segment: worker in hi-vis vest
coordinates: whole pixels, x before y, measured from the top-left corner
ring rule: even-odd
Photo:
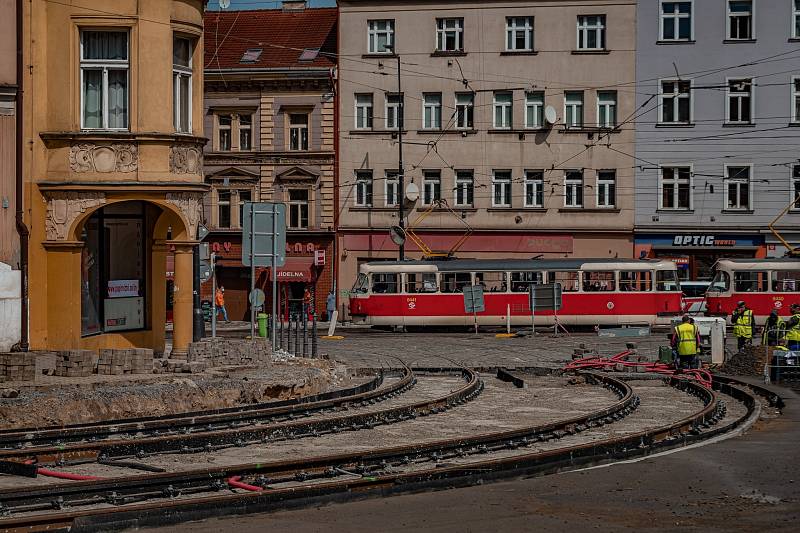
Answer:
[[[777,309],[773,309],[767,319],[762,332],[762,345],[767,346],[776,346],[781,345],[785,335],[785,324],[783,320],[779,315]]]
[[[795,303],[790,306],[790,310],[792,315],[790,319],[786,322],[786,343],[789,350],[794,351],[800,350],[800,304]]]
[[[733,333],[737,340],[737,345],[739,352],[747,345],[751,344],[755,327],[753,312],[749,309],[744,301],[739,301],[736,309],[732,314],[731,321],[733,325]]]
[[[677,354],[676,367],[682,369],[690,369],[699,368],[699,361],[697,356],[699,351],[700,343],[699,329],[692,321],[688,315],[684,315],[680,324],[674,328],[672,343],[673,350]]]

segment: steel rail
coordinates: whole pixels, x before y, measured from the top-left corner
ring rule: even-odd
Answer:
[[[634,456],[683,445],[735,427],[752,412],[757,401],[746,389],[735,386],[750,386],[732,380],[714,387],[721,390],[727,387],[748,406],[748,414],[725,426],[701,433],[697,428],[720,420],[722,404],[715,393],[699,385],[671,379],[670,384],[700,397],[705,405],[702,410],[670,424],[620,437],[546,451],[488,460],[463,465],[441,466],[420,471],[389,474],[377,472],[358,478],[252,492],[209,496],[191,499],[176,498],[179,494],[190,495],[192,490],[181,492],[179,487],[169,485],[167,490],[161,485],[160,496],[173,496],[169,501],[108,508],[70,511],[0,520],[0,528],[34,531],[63,527],[77,531],[106,530],[110,528],[164,524],[236,513],[267,511],[284,505],[290,500],[296,505],[357,499],[375,495],[385,495],[440,487],[467,486],[478,482],[528,474],[541,474]],[[42,492],[49,490],[56,498],[50,508],[57,507],[59,501],[71,504],[63,495],[71,493],[80,495],[82,488],[94,490],[95,483],[75,483],[38,490]],[[264,467],[271,470],[289,466],[286,462],[270,465],[250,465],[249,475],[263,475]],[[158,494],[158,489],[144,478],[126,479],[123,484],[138,484]],[[238,480],[247,473],[248,466],[225,469],[226,474]],[[122,495],[111,497],[107,493],[102,502],[113,504],[125,503]],[[14,496],[8,491],[0,494],[0,502],[7,503]],[[18,498],[35,497],[36,490],[26,489]],[[106,491],[122,488],[120,484],[107,483]],[[377,460],[385,451],[379,451],[369,455]],[[303,468],[310,463],[306,461],[297,468]],[[339,468],[340,472],[351,473],[343,468]],[[319,458],[318,462],[333,458]],[[84,502],[88,497],[83,490]]]
[[[56,428],[27,428],[0,431],[0,459],[17,456],[21,449],[34,449],[38,446],[58,448],[69,442],[90,441],[127,436],[139,438],[149,433],[156,434],[162,431],[169,433],[185,432],[194,428],[214,429],[215,425],[241,426],[280,419],[289,420],[345,405],[381,401],[404,391],[414,385],[414,377],[410,368],[404,367],[388,372],[399,374],[400,379],[384,387],[387,372],[382,371],[373,379],[358,386],[290,399],[235,407],[153,417],[137,418],[72,425]]]
[[[22,506],[41,505],[51,509],[54,501],[70,505],[85,501],[88,495],[101,495],[104,502],[112,492],[114,501],[142,492],[159,494],[159,489],[170,488],[163,495],[182,493],[187,490],[218,490],[224,486],[223,480],[231,476],[245,476],[253,474],[307,479],[320,476],[329,477],[336,468],[364,472],[370,469],[369,465],[384,465],[393,461],[406,464],[420,457],[430,457],[447,452],[462,454],[489,451],[490,446],[507,447],[510,440],[519,445],[558,438],[619,420],[638,407],[638,399],[629,385],[613,377],[586,372],[587,381],[609,388],[619,397],[612,405],[564,420],[517,429],[426,443],[386,448],[354,454],[339,454],[301,460],[231,466],[219,468],[101,480],[96,482],[73,483],[0,491],[0,503],[6,511],[17,504]],[[422,411],[422,415],[434,413]]]
[[[212,431],[205,431],[176,435],[97,442],[87,442],[55,447],[14,450],[0,453],[0,458],[11,457],[16,460],[35,460],[42,463],[59,462],[76,458],[102,460],[136,457],[141,458],[151,454],[212,452],[227,447],[240,447],[256,444],[371,428],[436,413],[442,412],[475,398],[482,391],[483,383],[475,372],[467,369],[455,370],[465,382],[461,388],[439,397],[390,408],[315,420]]]

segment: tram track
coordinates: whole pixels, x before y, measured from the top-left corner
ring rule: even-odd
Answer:
[[[290,461],[238,465],[185,472],[139,476],[0,492],[0,512],[10,517],[0,521],[0,528],[42,530],[65,525],[88,529],[162,523],[166,516],[175,521],[200,518],[212,512],[219,514],[267,510],[291,501],[295,504],[363,497],[370,494],[386,494],[446,486],[467,485],[486,480],[518,475],[539,474],[619,459],[683,445],[730,429],[730,424],[721,429],[713,426],[726,415],[719,394],[694,383],[671,378],[668,385],[697,398],[702,407],[676,420],[611,437],[595,438],[569,445],[559,445],[612,423],[626,424],[626,416],[636,412],[638,397],[631,386],[615,377],[584,371],[586,380],[612,389],[620,399],[611,406],[569,419],[517,429],[420,444],[379,449],[357,454],[341,454]],[[747,406],[750,414],[758,401],[751,390],[733,381],[716,386]],[[745,416],[732,423],[741,423]]]

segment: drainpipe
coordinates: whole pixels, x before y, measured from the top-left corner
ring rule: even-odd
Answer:
[[[16,132],[15,165],[16,191],[15,189],[16,227],[20,240],[21,299],[21,338],[17,347],[19,351],[27,351],[29,346],[28,331],[28,258],[29,230],[24,221],[23,198],[23,159],[22,155],[24,147],[23,138],[23,33],[23,0],[16,0],[16,24],[17,56],[16,71],[17,85],[15,127]]]
[[[331,263],[332,273],[332,282],[335,298],[335,309],[338,309],[339,301],[339,297],[338,276],[340,272],[339,265],[339,220],[340,207],[339,202],[340,195],[339,162],[339,153],[340,139],[339,126],[340,118],[339,113],[338,66],[338,62],[334,69],[335,76],[331,76],[331,87],[334,93],[334,175],[333,179],[334,203],[334,226],[333,255]],[[337,23],[337,33],[339,32]]]

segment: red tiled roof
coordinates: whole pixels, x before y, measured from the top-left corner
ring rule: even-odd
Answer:
[[[278,9],[235,11],[207,11],[204,18],[205,68],[209,70],[240,68],[300,68],[304,67],[323,68],[336,66],[336,58],[332,54],[336,54],[337,8],[308,8],[301,11],[285,11]],[[299,61],[300,54],[307,48],[320,48],[320,54],[311,61]],[[249,49],[263,49],[256,62],[241,62],[243,54]]]

